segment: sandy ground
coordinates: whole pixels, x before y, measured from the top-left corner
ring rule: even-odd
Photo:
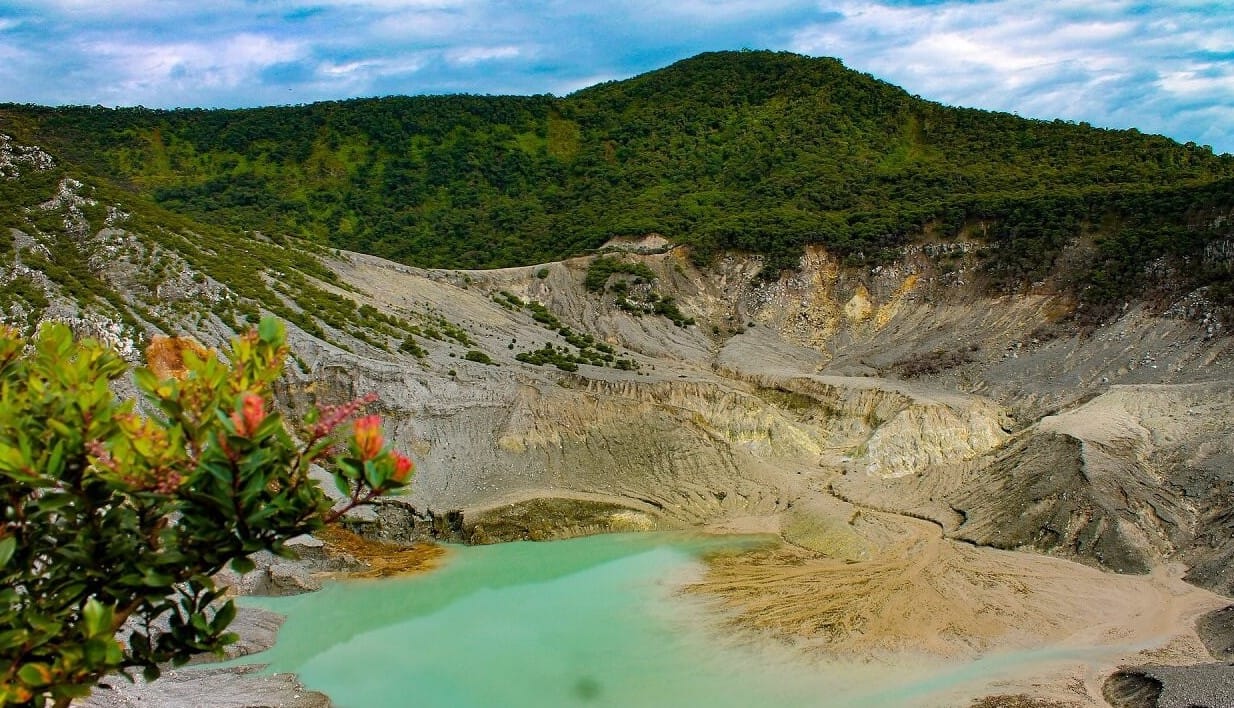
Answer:
[[[855,532],[876,544],[877,550],[866,560],[840,560],[788,545],[775,549],[709,558],[709,572],[690,589],[716,597],[738,624],[806,642],[825,654],[879,656],[895,664],[897,655],[915,663],[922,653],[960,664],[1011,652],[1020,655],[995,672],[930,698],[930,705],[960,705],[977,696],[992,694],[1031,694],[1033,698],[1102,707],[1101,683],[1119,664],[1151,662],[1194,663],[1209,659],[1193,628],[1196,616],[1229,603],[1219,596],[1183,582],[1181,566],[1162,567],[1148,576],[1115,575],[1063,559],[978,547],[945,539],[936,523],[861,509],[849,522]],[[743,529],[761,526],[744,519]]]

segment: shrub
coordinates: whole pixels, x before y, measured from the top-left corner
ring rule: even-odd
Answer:
[[[242,573],[254,567],[249,554],[264,550],[285,555],[284,541],[337,519],[346,511],[404,487],[412,474],[412,461],[386,449],[377,416],[358,419],[344,448],[336,453],[336,430],[372,397],[308,413],[294,439],[271,402],[271,390],[287,355],[282,324],[266,318],[258,329],[233,340],[225,364],[215,352],[188,346],[174,358],[181,366],[160,366],[167,378],[143,367],[132,372],[150,415],[138,415],[134,401],[117,401],[109,385],[129,372],[126,362],[93,339],[75,342],[65,325],[45,324],[30,349],[13,329],[0,330],[0,612],[0,704],[64,705],[85,694],[106,674],[140,669],[147,679],[157,678],[161,662],[182,663],[197,652],[218,652],[236,636],[226,630],[236,611],[210,578],[227,565]],[[314,462],[328,466],[346,501],[335,509],[307,471]]]
[[[400,345],[399,350],[405,353],[408,353],[419,358],[423,358],[427,355],[427,351],[416,342],[413,337],[407,336]]]
[[[488,354],[479,350],[469,350],[464,354],[464,359],[471,361],[489,365],[495,365],[495,363]]]
[[[615,274],[626,274],[634,276],[638,279],[650,281],[656,278],[655,274],[645,264],[626,262],[610,256],[601,256],[596,258],[590,263],[584,281],[585,287],[591,292],[599,292],[604,290],[609,278]]]

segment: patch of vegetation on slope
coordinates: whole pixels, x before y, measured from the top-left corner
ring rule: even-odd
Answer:
[[[640,367],[633,359],[617,357],[617,351],[613,346],[598,340],[590,333],[579,333],[566,326],[539,301],[524,301],[516,295],[504,290],[492,296],[494,302],[511,311],[527,311],[535,321],[545,328],[556,333],[566,344],[544,343],[539,349],[519,351],[514,358],[521,362],[539,366],[550,364],[564,371],[571,372],[577,371],[580,364],[602,367],[610,366],[622,370],[636,370]],[[513,350],[517,342],[512,340],[508,347]]]
[[[619,308],[636,316],[651,314],[663,316],[679,327],[686,327],[695,324],[694,319],[682,313],[673,297],[663,295],[653,290],[652,283],[657,277],[649,267],[642,263],[626,261],[610,255],[595,257],[589,265],[584,281],[587,291],[603,294],[610,291],[615,294],[614,304]],[[614,276],[630,276],[620,277],[614,282]]]
[[[629,80],[602,84],[564,98],[450,96],[385,98],[234,111],[0,107],[0,117],[84,165],[195,219],[227,227],[300,237],[425,267],[486,268],[545,262],[589,251],[615,236],[659,233],[687,246],[700,264],[729,249],[763,254],[768,278],[796,265],[804,245],[820,243],[852,264],[882,263],[917,238],[979,238],[997,247],[986,250],[984,267],[994,287],[1010,290],[1057,272],[1059,253],[1079,235],[1100,240],[1099,252],[1066,275],[1095,285],[1079,295],[1092,302],[1115,302],[1126,287],[1139,288],[1144,269],[1162,257],[1174,263],[1200,262],[1211,245],[1230,238],[1219,217],[1234,208],[1234,157],[1140,133],[941,106],[844,67],[838,60],[745,51],[705,54]],[[1220,287],[1225,270],[1181,268],[1186,286],[1213,285],[1219,298],[1232,297]]]
[[[52,308],[56,317],[92,317],[98,322],[110,322],[124,332],[120,337],[136,340],[152,329],[166,332],[197,331],[207,319],[236,332],[256,323],[264,309],[322,339],[346,348],[349,337],[386,351],[407,339],[441,340],[447,337],[465,345],[470,343],[463,329],[433,313],[408,311],[398,316],[359,302],[361,295],[347,286],[321,261],[326,249],[311,242],[228,230],[174,214],[103,182],[87,184],[74,179],[72,170],[45,154],[47,161],[36,168],[20,165],[0,180],[0,318],[29,332]],[[11,150],[16,143],[0,134],[1,146]]]

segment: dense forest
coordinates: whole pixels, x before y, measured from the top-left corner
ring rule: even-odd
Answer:
[[[1212,243],[1231,237],[1222,220],[1234,206],[1234,157],[1158,136],[939,105],[847,68],[835,59],[744,51],[705,54],[629,80],[602,84],[565,97],[431,96],[366,99],[288,107],[230,110],[0,106],[0,129],[45,147],[93,175],[155,200],[165,209],[220,227],[302,238],[426,267],[487,268],[542,262],[588,252],[614,236],[658,233],[686,246],[700,265],[729,249],[764,254],[767,277],[794,266],[805,244],[822,244],[854,265],[886,261],[904,244],[923,237],[990,241],[987,271],[997,287],[1014,287],[1050,274],[1064,244],[1083,233],[1097,246],[1082,275],[1094,300],[1120,298],[1148,265],[1164,257],[1183,260],[1196,284],[1215,283],[1221,296],[1229,298],[1227,264],[1206,265],[1201,256]]]

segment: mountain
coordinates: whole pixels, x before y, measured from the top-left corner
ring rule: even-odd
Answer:
[[[613,237],[658,234],[689,247],[694,263],[705,264],[731,249],[765,256],[765,278],[794,267],[805,244],[821,245],[853,264],[877,265],[909,243],[975,238],[993,246],[981,265],[993,288],[1012,291],[1053,275],[1078,296],[1102,307],[1151,288],[1141,271],[1159,259],[1182,265],[1190,286],[1217,284],[1222,300],[1230,297],[1223,271],[1207,268],[1203,253],[1225,233],[1212,224],[1234,204],[1234,157],[1154,136],[940,105],[844,67],[838,60],[745,51],[705,54],[629,80],[595,86],[563,98],[468,96],[389,97],[276,108],[218,111],[1,106],[0,121],[13,136],[52,150],[69,164],[184,216],[209,224],[370,253],[420,267],[487,268],[525,265],[588,253]],[[1092,242],[1094,252],[1077,264],[1061,257],[1070,238]]]
[[[389,539],[430,532],[470,543],[653,528],[703,528],[774,532],[787,542],[777,551],[716,560],[702,587],[729,601],[743,624],[859,652],[876,645],[962,656],[996,649],[1070,647],[1084,626],[1122,663],[1143,663],[1137,648],[1175,639],[1170,660],[1203,661],[1192,618],[1227,601],[1178,579],[1227,595],[1232,594],[1234,340],[1228,333],[1234,259],[1230,159],[1157,137],[938,106],[827,61],[759,52],[703,55],[655,73],[557,98],[434,97],[381,99],[246,111],[160,111],[6,106],[0,109],[0,320],[25,329],[52,318],[110,342],[135,361],[153,332],[188,333],[213,346],[268,312],[287,320],[293,356],[278,392],[280,405],[333,404],[376,390],[394,443],[417,458],[415,492],[360,524]],[[1073,701],[1062,673],[1025,684],[1024,692]],[[1177,621],[1142,622],[1168,602]],[[497,270],[460,270],[442,264],[505,265]]]

